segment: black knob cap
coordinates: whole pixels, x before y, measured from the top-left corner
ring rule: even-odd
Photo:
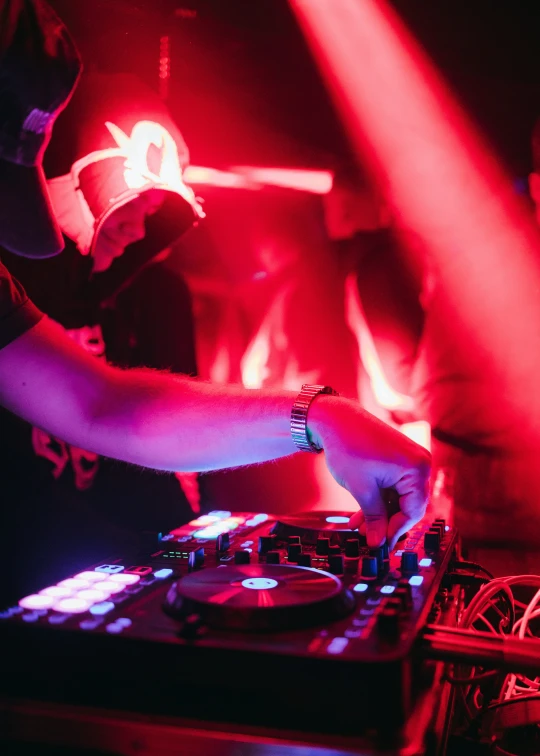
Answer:
[[[337,555],[341,554],[341,549],[339,545],[334,545],[329,547],[328,554],[331,555]]]
[[[298,556],[298,560],[297,562],[298,566],[309,567],[313,566],[312,565],[312,559],[311,554],[307,553],[303,553]]]
[[[264,536],[259,536],[258,547],[258,553],[265,555],[268,551],[272,551],[275,549],[275,545],[276,539],[275,535],[266,535]]]
[[[189,553],[188,558],[188,571],[202,568],[204,561],[205,551],[204,553],[204,548],[201,547]]]
[[[387,640],[396,640],[399,634],[399,623],[400,613],[396,608],[386,607],[378,614],[377,625],[377,629],[380,636]]]
[[[300,544],[301,542],[300,536],[298,535],[292,535],[288,537],[288,543],[291,544]]]
[[[398,586],[393,595],[393,596],[402,600],[405,608],[408,609],[412,608],[413,603],[412,598],[412,588],[407,580],[399,580]]]
[[[288,549],[287,556],[289,562],[297,563],[298,558],[302,551],[302,547],[300,543],[297,543],[288,545]]]
[[[443,528],[444,530],[446,525],[446,520],[443,518],[437,518],[434,520],[434,524],[441,524]]]
[[[235,552],[234,557],[235,564],[250,564],[250,553],[244,550],[240,550]]]
[[[440,546],[440,532],[438,528],[431,528],[425,533],[424,538],[424,548],[426,552],[435,552],[439,550]]]
[[[381,548],[382,548],[383,554],[383,560],[385,561],[389,559],[389,547],[387,542],[385,542]]]
[[[441,541],[444,536],[444,526],[440,523],[435,522],[430,526],[429,530],[435,530],[439,532],[440,537]]]
[[[216,552],[223,552],[228,550],[230,546],[230,537],[228,532],[218,535],[216,542]]]
[[[269,564],[279,564],[280,562],[280,553],[277,551],[271,551],[266,553],[266,563]]]
[[[344,557],[340,554],[333,554],[328,556],[328,569],[332,574],[341,575],[344,573]]]
[[[418,554],[414,551],[403,551],[401,558],[401,569],[402,573],[413,574],[418,571]]]
[[[365,578],[372,578],[377,577],[378,573],[377,559],[374,557],[368,556],[362,558],[361,572],[361,576]]]
[[[345,556],[353,558],[359,557],[359,543],[358,539],[347,539],[345,543]]]
[[[324,556],[328,555],[330,546],[330,542],[329,538],[323,537],[317,538],[316,549],[316,554],[320,556]]]
[[[377,562],[378,572],[381,572],[383,567],[383,547],[378,547],[376,548],[372,548],[368,551],[370,556],[376,558]]]

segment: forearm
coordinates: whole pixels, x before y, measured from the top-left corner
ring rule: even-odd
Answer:
[[[261,462],[289,455],[296,451],[290,435],[290,414],[295,392],[248,391],[236,386],[224,387],[169,374],[138,370],[125,372],[111,371],[115,384],[108,383],[102,401],[97,404],[94,416],[88,428],[88,447],[102,454],[137,464],[163,470],[198,471],[226,468]]]

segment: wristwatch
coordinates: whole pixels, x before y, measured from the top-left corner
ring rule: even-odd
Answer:
[[[318,385],[304,384],[300,392],[293,403],[291,414],[290,428],[293,441],[299,450],[315,453],[320,453],[322,449],[314,444],[309,437],[307,429],[307,419],[309,407],[316,396],[323,394],[338,396],[338,392],[328,386]]]

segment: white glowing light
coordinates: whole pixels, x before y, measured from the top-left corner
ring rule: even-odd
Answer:
[[[87,612],[93,602],[77,597],[72,597],[70,598],[65,598],[61,599],[54,604],[53,609],[56,611],[68,614],[74,614]]]
[[[51,596],[57,598],[64,598],[70,596],[74,593],[73,589],[64,586],[55,585],[46,588],[40,591],[40,595]]]
[[[103,574],[98,572],[90,571],[84,571],[74,576],[76,580],[77,579],[86,580],[84,581],[92,582],[103,581]]]
[[[108,598],[110,594],[93,588],[83,589],[77,593],[76,597],[92,603],[101,602]]]
[[[107,596],[121,591],[126,587],[121,583],[116,582],[111,579],[109,580],[104,580],[96,583],[91,587],[106,594]]]
[[[21,607],[28,610],[47,609],[53,606],[56,600],[54,597],[45,595],[32,594],[23,598],[18,602]]]
[[[330,516],[326,518],[326,522],[334,524],[346,524],[350,521],[348,517],[340,516]]]
[[[88,580],[73,578],[68,578],[58,583],[58,586],[62,586],[73,590],[77,590],[89,587],[92,583]]]
[[[140,576],[136,574],[126,573],[122,573],[109,576],[109,580],[126,585],[132,585],[140,581]]]

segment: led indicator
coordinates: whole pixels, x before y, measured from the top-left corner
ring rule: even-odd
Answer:
[[[53,606],[56,600],[56,597],[37,594],[32,594],[20,600],[19,605],[25,609],[31,610],[42,609],[47,609]]]
[[[121,572],[125,569],[123,565],[102,565],[96,568],[95,567],[95,572],[101,572],[105,573],[110,574]]]
[[[445,528],[445,532],[448,532],[450,530],[450,526],[446,525]]]
[[[345,649],[349,642],[347,638],[343,637],[335,637],[329,644],[327,648],[327,652],[334,655],[342,653],[344,649]]]
[[[101,603],[95,604],[91,606],[89,610],[92,615],[97,616],[101,616],[106,614],[115,608],[115,606],[111,601],[106,601]]]
[[[132,624],[132,620],[128,618],[119,618],[116,620],[116,624],[124,628],[130,627]]]
[[[409,579],[409,584],[412,586],[420,586],[424,580],[423,576],[415,575]]]
[[[385,585],[381,587],[381,593],[386,594],[392,594],[395,590],[395,586],[393,585]]]
[[[353,591],[356,592],[362,593],[368,590],[368,585],[364,583],[358,583],[353,587]]]
[[[433,560],[430,558],[422,558],[419,562],[419,566],[422,567],[426,567],[426,568],[431,566]]]
[[[340,516],[330,516],[326,518],[326,522],[334,524],[346,524],[350,521],[348,517]]]
[[[119,624],[115,623],[112,623],[107,625],[105,629],[109,633],[114,634],[118,634],[122,632],[123,628],[123,626]]]
[[[278,583],[276,580],[268,578],[250,578],[242,581],[241,584],[243,587],[254,590],[262,590],[271,589],[277,587]]]
[[[164,579],[172,575],[173,574],[173,570],[168,568],[164,568],[159,570],[154,573],[154,577],[158,579]]]
[[[28,613],[24,613],[21,617],[23,621],[28,622],[34,622],[38,621],[40,615],[36,612],[30,612]]]
[[[68,614],[75,614],[85,612],[90,608],[92,602],[78,597],[73,597],[69,598],[65,598],[61,599],[54,604],[53,609],[56,611]]]

